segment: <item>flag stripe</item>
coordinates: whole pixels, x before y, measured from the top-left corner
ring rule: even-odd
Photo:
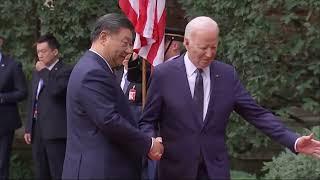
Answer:
[[[138,19],[138,15],[136,9],[139,8],[139,4],[138,3],[135,7],[134,4],[133,2],[132,4],[132,0],[119,0],[119,5],[120,7],[128,18],[132,23],[135,27]]]
[[[163,62],[164,56],[164,35],[166,15],[165,6],[165,0],[119,0],[119,5],[124,13],[125,13],[135,27],[136,34],[136,38],[134,44],[134,51],[154,65],[157,65]]]

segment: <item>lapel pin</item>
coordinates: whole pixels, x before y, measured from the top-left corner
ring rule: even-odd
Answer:
[[[221,76],[217,74],[216,73],[215,77],[218,78]]]
[[[1,64],[1,67],[5,67],[5,64]]]
[[[56,71],[59,69],[56,67],[55,70]]]

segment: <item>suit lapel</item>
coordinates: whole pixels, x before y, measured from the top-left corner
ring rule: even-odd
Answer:
[[[118,71],[117,69],[114,74],[115,74],[117,83],[120,85],[121,83],[122,78],[124,71],[123,67],[122,65],[120,69],[119,67]]]
[[[210,99],[208,105],[206,116],[204,120],[203,127],[207,124],[211,116],[213,115],[214,111],[214,106],[216,94],[215,91],[215,89],[218,79],[219,81],[220,75],[217,71],[215,64],[215,61],[213,61],[210,66]]]
[[[182,83],[181,85],[184,90],[180,92],[180,91],[177,93],[184,93],[182,97],[188,97],[182,100],[186,103],[186,107],[191,107],[191,111],[188,110],[187,112],[191,112],[191,113],[193,117],[192,119],[196,121],[195,123],[201,127],[202,127],[203,122],[198,115],[198,112],[196,112],[196,108],[197,109],[191,93],[187,75],[186,68],[184,61],[184,55],[182,55],[177,59],[174,60],[177,61],[179,72],[178,70],[176,76],[180,79],[176,82],[180,82]]]
[[[3,78],[0,78],[0,90],[1,88],[2,87],[4,82],[5,82],[5,79],[3,77],[5,77],[4,75],[8,67],[6,66],[8,66],[8,62],[6,61],[8,61],[6,57],[2,54],[2,59],[0,63],[0,77],[1,77]]]
[[[31,90],[32,94],[32,106],[34,105],[36,96],[37,94],[37,88],[39,83],[39,79],[40,80],[38,75],[35,69],[32,76],[33,77],[32,80],[32,92]],[[33,112],[33,109],[32,110]]]

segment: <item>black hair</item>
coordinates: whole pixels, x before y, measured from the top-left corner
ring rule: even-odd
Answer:
[[[49,33],[41,36],[40,36],[36,43],[40,43],[47,42],[49,47],[52,49],[59,49],[60,45],[56,38],[51,34]]]
[[[128,29],[132,31],[132,33],[134,32],[134,28],[132,24],[128,18],[121,14],[113,13],[109,13],[111,14],[107,14],[101,17],[97,20],[91,33],[91,38],[90,36],[91,42],[92,42],[96,40],[99,36],[102,31],[106,30],[111,33],[116,33],[121,29],[119,28],[124,28]]]

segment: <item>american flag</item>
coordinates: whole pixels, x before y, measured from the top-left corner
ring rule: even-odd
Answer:
[[[134,25],[136,33],[136,36],[134,44],[134,51],[138,53],[142,57],[146,59],[154,66],[155,66],[163,62],[164,58],[164,35],[165,31],[166,19],[165,0],[119,0],[119,5],[122,10]]]

